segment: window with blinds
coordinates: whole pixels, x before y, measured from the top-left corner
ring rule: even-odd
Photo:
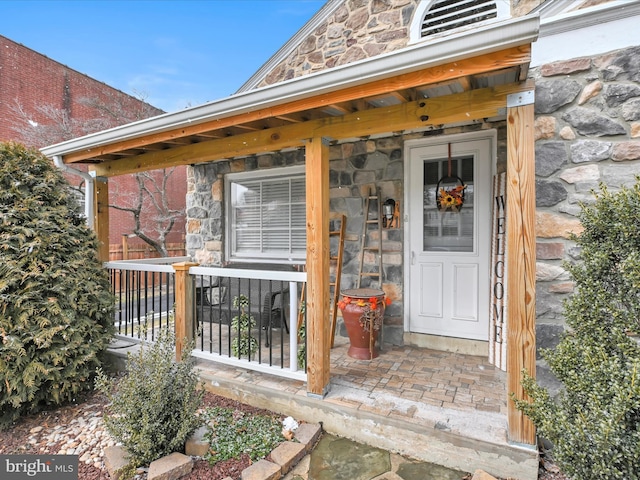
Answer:
[[[283,169],[279,174],[260,172],[249,172],[232,176],[228,180],[229,228],[227,232],[230,258],[236,260],[261,260],[299,261],[306,259],[306,215],[304,170],[296,167]]]

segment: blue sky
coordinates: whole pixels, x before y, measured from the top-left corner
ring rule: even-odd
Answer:
[[[27,0],[15,1],[1,0],[0,5],[0,34],[67,66],[129,94],[143,94],[149,103],[166,111],[174,111],[231,95],[322,7],[324,0],[186,0],[179,1],[159,0]]]

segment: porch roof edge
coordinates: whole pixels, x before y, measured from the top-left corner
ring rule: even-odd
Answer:
[[[255,111],[291,102],[412,72],[450,62],[532,43],[538,38],[540,23],[538,14],[509,20],[430,42],[422,43],[374,57],[235,95],[184,110],[164,114],[41,148],[41,152],[48,157],[61,156],[122,141],[173,130],[213,120]]]

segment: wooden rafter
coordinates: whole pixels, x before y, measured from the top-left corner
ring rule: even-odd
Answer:
[[[334,139],[356,136],[364,136],[416,128],[423,126],[435,126],[478,118],[497,116],[504,107],[507,95],[531,89],[531,85],[525,83],[508,85],[490,89],[474,90],[453,95],[358,112],[352,114],[290,125],[284,127],[242,134],[157,152],[150,152],[128,159],[109,161],[95,166],[96,174],[106,177],[187,164],[192,164],[294,147],[300,147],[315,134]]]
[[[530,60],[530,45],[511,48],[449,63],[376,81],[363,85],[354,86],[274,106],[261,108],[248,112],[223,118],[217,118],[194,125],[177,126],[169,131],[158,132],[136,138],[71,153],[64,156],[65,163],[73,163],[86,161],[112,153],[133,148],[140,148],[152,143],[160,143],[179,138],[213,131],[274,117],[285,119],[290,115],[320,109],[327,106],[385,94],[392,92],[407,90],[417,87],[520,65]],[[309,119],[314,114],[309,113]]]

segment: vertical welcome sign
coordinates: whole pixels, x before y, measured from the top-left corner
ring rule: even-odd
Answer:
[[[506,307],[507,292],[506,249],[506,172],[493,176],[493,204],[491,244],[490,304],[489,361],[501,370],[506,370]]]

